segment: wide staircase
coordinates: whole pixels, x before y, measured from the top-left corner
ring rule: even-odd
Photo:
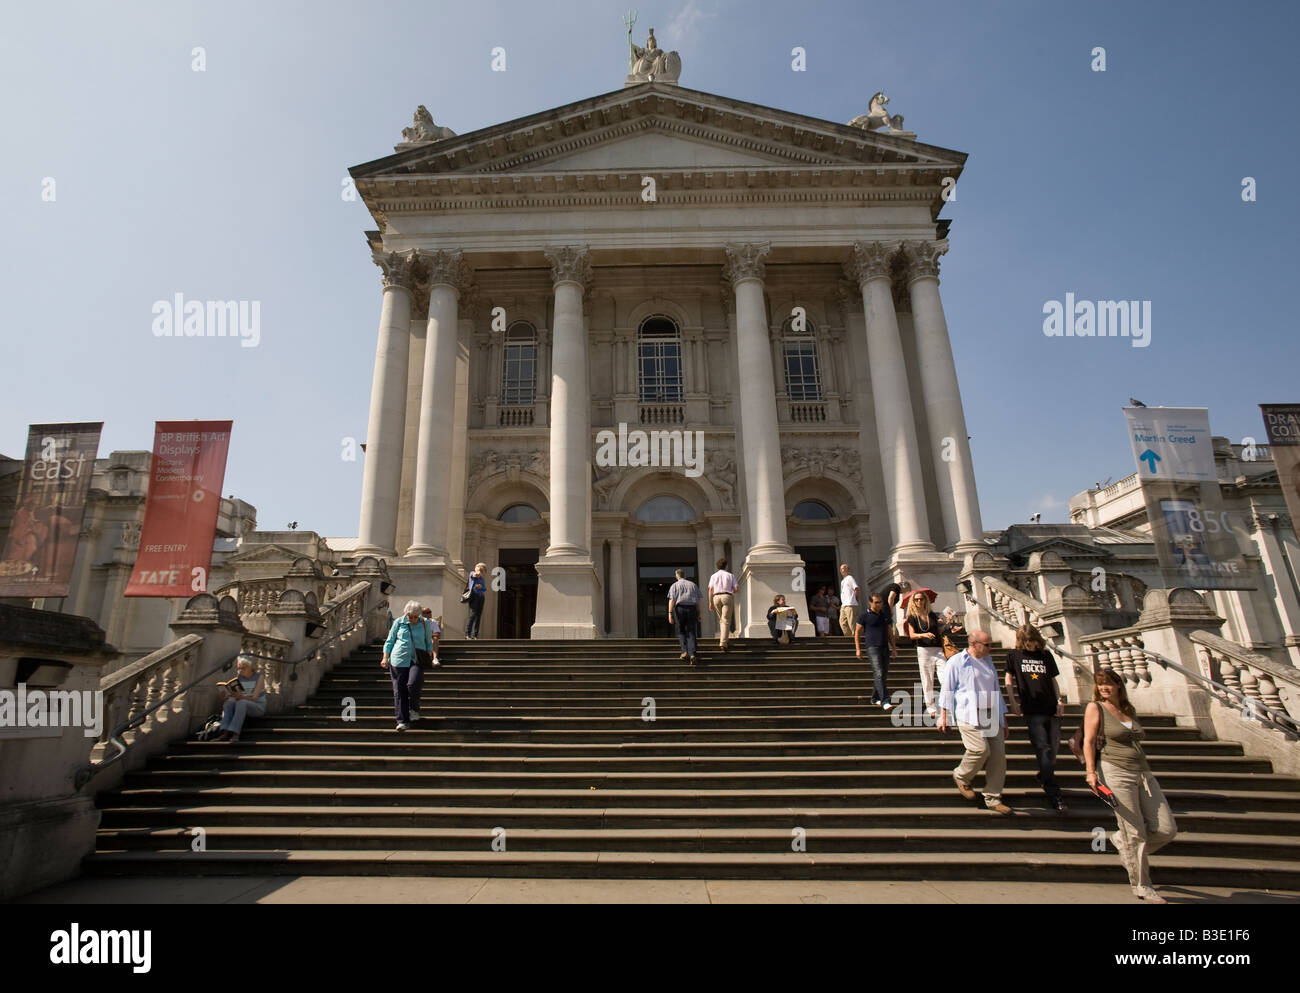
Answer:
[[[1115,827],[1114,814],[1086,791],[1082,768],[1063,745],[1057,771],[1072,807],[1065,815],[1046,808],[1022,719],[1010,718],[1006,797],[1016,816],[997,816],[959,796],[950,777],[962,751],[957,733],[898,723],[900,717],[870,705],[871,667],[855,659],[848,638],[738,643],[724,656],[706,644],[694,670],[679,661],[675,641],[463,642],[443,646],[441,666],[426,674],[421,721],[404,734],[394,731],[390,685],[376,645],[359,650],[327,676],[308,706],[251,723],[238,744],[186,742],[125,779],[121,789],[99,796],[103,812],[97,851],[84,862],[87,875],[328,874],[692,878],[950,879],[1126,882],[1116,854],[1099,839]],[[1247,758],[1236,744],[1206,741],[1165,717],[1143,717],[1151,762],[1176,815],[1181,834],[1152,861],[1157,883],[1300,890],[1300,780],[1274,775],[1269,762]],[[913,651],[891,666],[890,689],[911,688],[917,676]],[[1072,707],[1063,724],[1063,738],[1079,725],[1080,710]]]

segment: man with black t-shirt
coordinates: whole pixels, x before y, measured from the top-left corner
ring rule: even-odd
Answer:
[[[1035,752],[1039,769],[1038,778],[1050,804],[1061,813],[1068,809],[1054,774],[1054,763],[1059,746],[1063,705],[1059,698],[1056,683],[1059,668],[1034,625],[1025,624],[1017,631],[1016,648],[1008,652],[1006,663],[1006,682],[1016,715],[1026,717],[1029,736]]]
[[[860,660],[863,656],[863,646],[867,651],[867,656],[873,667],[873,704],[878,704],[886,711],[892,709],[886,685],[889,659],[895,643],[895,632],[882,598],[877,594],[870,598],[867,610],[858,615],[854,631],[856,656]]]

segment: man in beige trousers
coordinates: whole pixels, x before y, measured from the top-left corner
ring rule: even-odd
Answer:
[[[718,570],[710,577],[707,588],[711,609],[719,616],[719,648],[725,654],[728,650],[728,642],[734,620],[734,595],[736,588],[736,577],[727,570],[727,558],[719,558],[716,564]]]

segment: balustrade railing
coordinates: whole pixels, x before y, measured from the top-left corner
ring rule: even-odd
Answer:
[[[501,427],[531,426],[534,422],[534,410],[532,406],[509,406],[499,408],[498,423]]]
[[[684,405],[677,403],[667,404],[641,404],[639,410],[639,420],[641,424],[659,425],[664,424],[679,424],[684,423]]]
[[[790,404],[790,420],[797,423],[816,422],[823,422],[827,420],[826,406],[825,402],[801,402]]]
[[[1196,631],[1188,637],[1195,644],[1205,676],[1222,684],[1241,704],[1242,716],[1248,719],[1259,719],[1263,713],[1284,724],[1293,732],[1300,732],[1300,670],[1293,670],[1208,632]]]
[[[313,663],[321,671],[365,640],[369,618],[386,609],[382,598],[368,612],[364,605],[372,584],[362,581],[353,583],[319,613],[322,639],[298,659],[289,658],[294,642],[289,639],[247,631],[240,637],[240,651],[196,673],[204,640],[200,635],[189,634],[100,681],[104,696],[105,728],[92,752],[90,764],[77,772],[76,785],[80,789],[102,770],[118,762],[144,741],[147,754],[154,754],[190,732],[191,722],[201,716],[191,712],[189,691],[198,686],[207,686],[216,673],[231,669],[240,657],[261,660],[271,700],[287,696],[287,683],[298,680],[300,668]]]

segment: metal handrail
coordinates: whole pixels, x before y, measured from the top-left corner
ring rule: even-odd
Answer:
[[[91,763],[78,769],[74,779],[75,789],[80,790],[96,775],[104,769],[116,763],[127,752],[127,747],[121,739],[121,735],[143,723],[145,719],[161,707],[216,673],[230,668],[240,656],[236,653],[177,689],[140,713],[116,726],[109,734],[107,741],[117,747],[118,751],[112,756],[97,763]]]
[[[241,651],[215,666],[131,718],[114,728],[108,736],[108,741],[119,749],[114,755],[97,763],[92,763],[79,769],[74,779],[75,787],[79,790],[92,778],[104,769],[120,760],[127,750],[127,746],[121,740],[121,735],[140,725],[155,711],[217,672],[225,671],[241,657],[259,658],[277,662],[282,665],[296,666],[315,657],[326,645],[353,632],[352,627],[346,631],[340,632],[316,646],[311,652],[297,660],[285,660]],[[296,681],[298,677],[295,667],[290,674],[290,681]],[[378,605],[368,613],[373,614],[378,612]]]
[[[1251,718],[1269,723],[1274,729],[1294,740],[1300,740],[1300,724],[1288,714],[1279,712],[1244,693],[1187,668],[1143,646],[1139,650],[1147,657],[1167,669],[1173,669],[1205,686],[1242,701],[1242,711],[1251,713]],[[1050,639],[1045,637],[1049,645],[1056,652],[1070,661],[1091,679],[1095,674],[1090,664],[1084,662],[1067,649],[1052,645]],[[1010,628],[1020,626],[998,611],[981,604],[963,588],[964,597],[978,608],[987,611]]]

